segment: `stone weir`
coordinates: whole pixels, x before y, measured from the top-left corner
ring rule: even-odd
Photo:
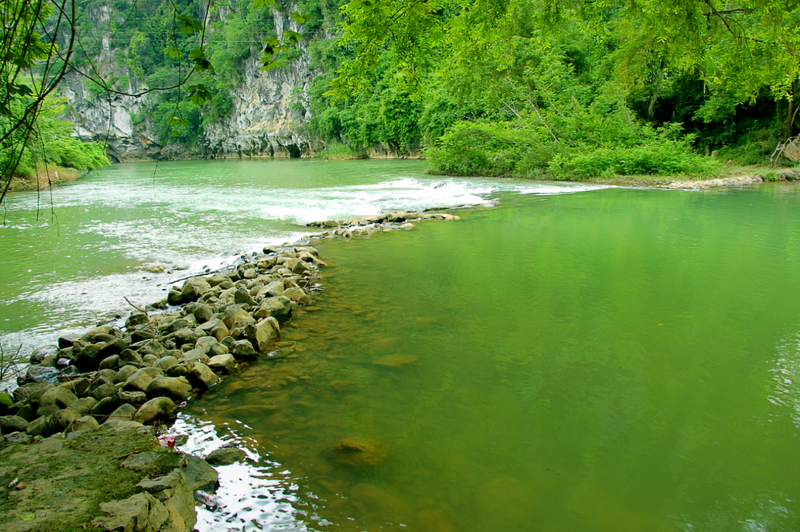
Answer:
[[[209,464],[226,465],[246,458],[239,449],[220,449],[203,459],[174,451],[175,439],[157,436],[157,427],[168,424],[182,404],[235,373],[237,364],[264,356],[277,356],[285,346],[280,340],[281,323],[291,319],[293,309],[312,304],[312,293],[321,289],[319,269],[326,266],[315,248],[304,246],[265,247],[262,255],[247,257],[232,270],[185,279],[180,289],[175,285],[165,299],[131,313],[122,328],[103,324],[81,335],[60,337],[58,344],[35,349],[13,395],[0,394],[0,458],[0,529],[7,531],[69,530],[191,531],[196,521],[194,500],[213,507],[212,493],[218,485],[217,473]],[[332,229],[309,238],[349,237],[383,231],[409,229],[413,220],[459,220],[451,214],[414,211],[308,224]]]

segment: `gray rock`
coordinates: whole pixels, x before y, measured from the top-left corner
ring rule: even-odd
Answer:
[[[308,306],[312,304],[312,300],[305,291],[300,288],[289,288],[283,292],[284,296],[303,305]]]
[[[168,294],[167,298],[167,302],[171,305],[180,305],[183,301],[182,292],[175,288],[171,288]]]
[[[112,383],[116,377],[117,371],[110,369],[105,368],[98,370],[97,374],[97,378],[104,378],[107,382]]]
[[[97,344],[90,344],[83,348],[77,356],[75,360],[75,364],[81,372],[88,372],[97,369],[99,363],[102,358],[100,354],[102,350],[106,345],[105,343],[99,343]]]
[[[14,391],[13,395],[16,402],[33,402],[38,401],[41,396],[49,389],[53,387],[53,385],[45,382],[39,382],[31,383],[21,386]]]
[[[277,281],[271,282],[259,290],[258,295],[259,298],[272,297],[278,296],[282,294],[285,289],[283,281]]]
[[[67,409],[60,410],[51,416],[55,432],[62,432],[68,429],[74,421],[78,419],[80,416],[77,411],[71,408],[65,408]]]
[[[183,362],[170,367],[166,372],[166,375],[170,377],[184,377],[188,376],[189,368],[186,363]]]
[[[234,355],[240,358],[245,359],[254,359],[258,356],[250,341],[245,339],[246,340],[238,340],[234,342],[232,351]]]
[[[157,340],[144,340],[144,341],[135,343],[131,347],[141,355],[142,357],[148,354],[151,354],[159,358],[165,354],[166,350]]]
[[[215,356],[223,354],[227,354],[230,352],[229,348],[221,343],[212,346],[210,351],[209,356]]]
[[[124,421],[133,419],[138,409],[130,404],[125,403],[120,406],[109,415],[109,419],[112,420],[114,419]]]
[[[185,327],[173,333],[173,338],[177,345],[181,346],[185,344],[195,344],[198,339],[197,335],[191,328]]]
[[[171,417],[176,408],[175,404],[169,397],[157,397],[146,402],[138,409],[134,417],[134,420],[141,423],[147,423],[157,419],[162,419]]]
[[[117,388],[112,384],[107,382],[96,388],[91,392],[91,396],[100,401],[106,398],[115,397],[117,393]]]
[[[135,366],[130,364],[122,367],[118,371],[112,382],[114,384],[126,382],[130,377],[134,373],[139,369]]]
[[[74,333],[59,337],[58,342],[58,347],[62,349],[71,348],[76,341],[80,339],[81,335]]]
[[[219,377],[206,365],[202,363],[196,363],[189,372],[188,376],[192,383],[201,388],[208,388],[218,383],[219,383]]]
[[[262,301],[258,309],[255,311],[254,316],[259,319],[269,317],[271,316],[281,321],[287,320],[291,316],[292,306],[290,299],[281,295],[279,296],[271,297]]]
[[[272,344],[275,339],[279,337],[280,333],[280,328],[277,320],[273,317],[268,317],[261,320],[256,325],[248,325],[245,329],[245,333],[248,339],[256,350],[260,352],[266,352]]]
[[[203,303],[196,303],[192,311],[192,312],[196,319],[197,323],[204,323],[211,319],[214,313],[213,309],[207,304]]]
[[[40,398],[37,413],[40,416],[47,416],[52,414],[59,410],[67,407],[79,400],[72,392],[65,388],[59,387],[53,387],[45,392]]]
[[[195,348],[201,351],[203,354],[208,355],[213,345],[218,344],[218,340],[212,336],[204,336],[206,337],[199,338],[195,344]]]
[[[206,460],[210,465],[215,466],[229,465],[244,460],[246,454],[244,450],[233,447],[225,447],[227,448],[218,449],[210,453],[206,458]]]
[[[228,328],[224,323],[225,322],[220,321],[220,323],[210,330],[209,334],[220,342],[225,338],[229,336],[230,332]]]
[[[98,368],[101,369],[116,369],[119,365],[120,355],[112,355],[105,358],[99,363]]]
[[[256,302],[245,288],[239,288],[235,291],[234,298],[234,302],[237,304],[245,304],[255,306]]]
[[[129,331],[133,328],[149,323],[150,320],[148,315],[146,313],[137,311],[131,314],[126,321],[126,327]]]
[[[46,437],[53,433],[54,429],[54,425],[50,416],[40,416],[29,423],[26,428],[26,432],[30,437],[41,436]]]
[[[185,281],[181,293],[183,300],[190,301],[194,301],[200,298],[205,293],[211,289],[211,287],[205,279],[201,278],[193,278]]]
[[[141,364],[142,358],[140,354],[130,349],[127,349],[120,353],[119,358],[119,364],[123,366],[130,364],[134,364],[136,365]]]
[[[246,325],[255,321],[252,316],[239,305],[234,304],[227,306],[222,316],[222,320],[226,327],[230,329],[247,326]]]
[[[169,333],[173,333],[181,329],[188,328],[192,328],[193,322],[185,318],[179,318],[164,324],[161,328],[162,330]]]
[[[132,342],[137,343],[146,340],[155,338],[157,334],[156,326],[149,324],[148,325],[140,327],[133,331],[131,335]]]
[[[76,411],[80,415],[85,415],[92,411],[98,401],[90,396],[79,399],[69,407]]]
[[[93,416],[107,416],[112,412],[120,405],[120,401],[118,397],[114,396],[115,397],[107,397],[97,402],[90,412]]]
[[[27,435],[27,433],[19,431],[21,432],[14,432],[4,435],[4,438],[6,442],[14,444],[30,444],[30,436]]]
[[[61,373],[61,371],[53,367],[36,366],[30,365],[27,370],[24,378],[18,379],[19,384],[23,384],[31,382],[45,382],[50,384],[54,384],[58,382],[58,378]]]
[[[192,387],[186,379],[172,377],[158,376],[153,379],[149,385],[147,391],[148,397],[154,397],[165,396],[177,401],[183,401],[191,396]]]
[[[226,281],[229,281],[230,279],[218,272],[207,278],[207,281],[211,287],[215,287],[221,284]]]
[[[15,432],[25,432],[29,422],[25,419],[19,416],[14,415],[12,416],[4,416],[0,417],[0,433],[5,434],[9,434]]]
[[[145,367],[134,372],[125,382],[123,386],[123,391],[140,392],[146,392],[148,387],[152,381],[152,377],[146,369]]]
[[[206,363],[209,358],[202,350],[198,349],[193,349],[186,352],[182,360],[186,363],[197,362]]]
[[[176,357],[169,355],[166,356],[159,359],[155,362],[154,367],[161,368],[163,371],[174,365],[178,363],[178,359]]]
[[[67,381],[58,385],[59,387],[67,389],[77,397],[81,397],[85,395],[92,384],[90,380],[84,377],[82,377],[69,381]]]
[[[88,432],[93,432],[99,428],[99,424],[95,418],[91,416],[84,416],[76,419],[72,424],[70,428],[71,432],[83,431]]]
[[[118,397],[121,402],[133,405],[137,407],[142,405],[147,401],[147,397],[145,392],[135,391],[121,391],[118,393]]]
[[[59,353],[59,347],[55,345],[45,345],[34,350],[30,357],[30,364],[40,364],[47,356],[56,355]]]
[[[214,371],[227,374],[231,373],[236,366],[235,358],[229,354],[220,354],[222,355],[217,355],[209,359],[207,366]]]
[[[85,333],[81,338],[91,343],[94,343],[100,341],[109,341],[102,338],[109,336],[115,336],[115,330],[111,326],[105,325],[96,327]]]
[[[209,492],[215,491],[219,487],[218,478],[218,473],[204,460],[196,456],[186,455],[186,464],[183,470],[187,483],[193,491],[199,490]]]

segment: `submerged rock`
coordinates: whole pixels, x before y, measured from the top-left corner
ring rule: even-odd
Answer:
[[[373,363],[377,365],[398,368],[416,362],[419,358],[415,355],[394,354],[374,359],[373,358]]]
[[[225,447],[227,448],[218,449],[212,452],[206,457],[206,461],[213,466],[229,465],[244,460],[246,454],[244,450],[233,447]]]
[[[331,450],[330,455],[333,460],[343,465],[358,468],[371,468],[376,466],[381,463],[384,459],[388,450],[388,446],[379,440],[374,439],[356,438],[350,438],[341,440],[335,444]]]

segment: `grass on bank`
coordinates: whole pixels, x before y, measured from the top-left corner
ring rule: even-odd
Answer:
[[[48,165],[46,168],[42,165],[36,168],[35,173],[16,176],[11,180],[10,191],[22,191],[41,190],[64,183],[75,181],[81,175],[81,171],[74,168],[65,167],[56,165]]]
[[[326,148],[317,154],[318,157],[329,160],[347,160],[363,159],[367,158],[366,152],[357,151],[345,144],[340,142],[331,142],[326,147]]]
[[[758,174],[768,181],[785,179],[780,170],[794,165],[793,161],[783,160],[778,168],[770,167],[770,158],[775,143],[758,142],[727,149],[706,156],[693,149],[694,136],[680,134],[680,124],[654,130],[639,127],[627,138],[618,137],[606,132],[605,136],[553,140],[556,136],[547,137],[534,128],[517,127],[507,124],[458,123],[440,138],[437,145],[424,152],[431,165],[429,173],[448,175],[476,175],[606,183],[645,184],[662,184],[680,180],[704,180]]]

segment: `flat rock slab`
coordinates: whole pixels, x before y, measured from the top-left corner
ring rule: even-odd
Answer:
[[[0,531],[9,532],[82,530],[83,526],[102,514],[101,505],[130,497],[142,490],[136,486],[146,474],[133,468],[118,466],[142,452],[148,458],[156,457],[146,464],[159,472],[169,467],[160,467],[181,460],[181,455],[162,449],[148,428],[130,430],[85,433],[69,440],[53,437],[32,445],[0,443],[0,508]],[[15,488],[9,489],[9,485],[17,477],[18,482]],[[25,489],[16,489],[23,484]]]

